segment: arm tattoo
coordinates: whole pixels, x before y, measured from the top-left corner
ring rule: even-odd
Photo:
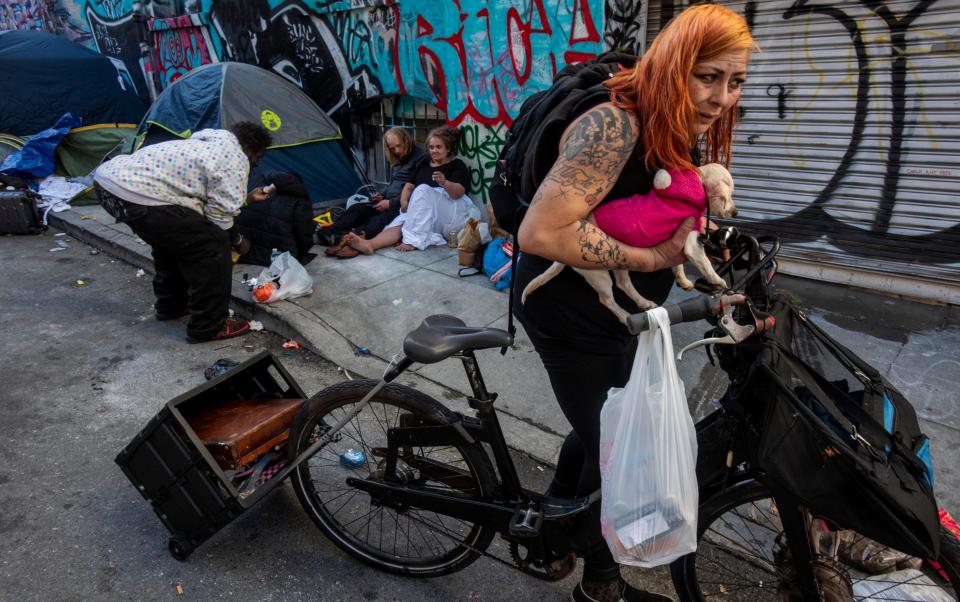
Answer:
[[[606,269],[627,269],[628,263],[618,242],[597,228],[591,226],[586,219],[581,219],[578,229],[578,245],[580,249],[582,259]]]
[[[576,121],[562,144],[561,155],[545,179],[556,184],[561,191],[582,197],[590,208],[595,206],[615,181],[634,147],[634,138],[629,117],[626,112],[605,105],[587,112]]]

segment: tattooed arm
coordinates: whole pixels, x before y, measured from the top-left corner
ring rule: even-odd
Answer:
[[[604,103],[586,112],[571,123],[561,139],[559,156],[535,194],[518,233],[520,248],[531,253],[578,268],[597,269],[626,269],[636,271],[652,271],[682,263],[685,259],[682,252],[683,242],[692,227],[693,219],[687,220],[670,239],[653,248],[637,248],[616,241],[590,222],[590,213],[612,188],[632,152],[639,135],[639,128],[636,117],[610,103]]]

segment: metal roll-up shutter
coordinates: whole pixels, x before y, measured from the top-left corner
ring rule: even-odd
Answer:
[[[950,303],[960,303],[960,0],[855,2],[768,0],[722,2],[745,16],[762,51],[754,54],[741,101],[742,115],[736,134],[732,167],[739,213],[737,224],[751,231],[770,231],[782,236],[785,272]],[[648,43],[669,19],[689,3],[663,1],[650,3]]]
[[[806,3],[786,0],[726,3],[747,17],[761,52],[755,53],[742,97],[743,117],[736,133],[733,165],[740,224],[745,228],[775,231],[786,241],[784,256],[795,261],[794,271],[831,280],[868,284],[896,292],[960,303],[960,35],[960,0],[943,0],[927,4],[910,1],[878,2],[872,10],[859,2]]]

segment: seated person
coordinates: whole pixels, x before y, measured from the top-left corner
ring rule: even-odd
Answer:
[[[235,221],[234,232],[234,246],[241,254],[238,262],[266,266],[271,263],[271,255],[273,248],[280,252],[289,251],[300,263],[305,265],[316,256],[310,250],[313,244],[313,233],[317,224],[313,221],[312,207],[308,191],[299,176],[292,172],[270,171],[256,176],[250,185],[265,186],[272,183],[276,186],[276,191],[268,200],[244,207]]]
[[[372,194],[371,203],[361,203],[352,205],[338,218],[330,229],[332,238],[336,243],[325,250],[327,255],[343,258],[355,257],[360,252],[344,243],[343,235],[349,232],[361,233],[366,238],[374,238],[400,213],[400,198],[405,184],[411,181],[415,171],[426,156],[423,150],[416,146],[412,136],[407,129],[399,127],[388,129],[384,136],[384,142],[386,157],[391,166],[389,182],[383,193]]]
[[[378,249],[399,244],[397,248],[402,251],[422,250],[430,246],[446,244],[448,232],[460,230],[475,205],[465,193],[469,182],[469,172],[462,160],[455,158],[455,151],[460,135],[458,129],[442,126],[431,131],[427,139],[429,159],[422,162],[411,181],[404,186],[400,201],[400,214],[377,236],[369,240],[352,233],[347,233],[344,237],[346,244],[364,254],[372,254]]]

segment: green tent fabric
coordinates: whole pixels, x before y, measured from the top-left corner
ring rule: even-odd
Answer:
[[[132,147],[137,134],[137,128],[132,125],[104,125],[78,128],[73,130],[57,145],[55,174],[67,177],[82,176],[87,175],[97,167],[105,157],[119,150],[129,152]]]

